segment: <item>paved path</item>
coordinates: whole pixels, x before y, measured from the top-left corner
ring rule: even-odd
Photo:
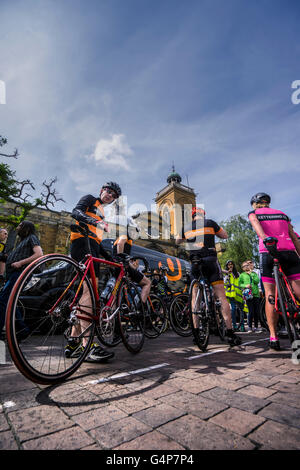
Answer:
[[[189,338],[182,338],[169,331],[156,340],[146,340],[143,351],[136,356],[129,354],[121,344],[115,350],[116,355],[113,361],[104,365],[83,364],[75,376],[62,384],[50,387],[38,386],[25,379],[17,370],[7,354],[7,364],[0,366],[0,449],[59,449],[164,450],[168,451],[214,449],[264,450],[269,449],[300,449],[300,365],[293,364],[287,340],[281,341],[286,350],[278,352],[268,351],[266,334],[243,334],[243,347],[230,349],[213,336],[207,352],[202,354]]]

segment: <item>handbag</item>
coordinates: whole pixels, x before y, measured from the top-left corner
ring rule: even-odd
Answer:
[[[250,288],[247,288],[243,289],[242,293],[244,300],[251,300],[253,297],[252,289]]]

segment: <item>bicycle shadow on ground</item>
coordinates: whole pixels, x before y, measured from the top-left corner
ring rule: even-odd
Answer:
[[[61,383],[47,387],[38,393],[36,400],[39,404],[69,408],[99,406],[134,397],[136,398],[164,384],[170,377],[174,378],[174,372],[184,370],[192,370],[202,376],[222,376],[226,378],[227,373],[229,380],[234,380],[231,373],[240,372],[259,361],[273,359],[270,365],[269,360],[265,366],[262,362],[261,367],[257,368],[262,380],[270,378],[274,375],[274,367],[272,368],[272,362],[281,359],[285,362],[291,352],[287,347],[278,352],[268,350],[268,345],[262,342],[252,342],[256,350],[247,352],[246,345],[227,349],[224,343],[217,344],[206,352],[210,354],[198,352],[192,347],[183,349],[190,357],[196,353],[198,357],[189,361],[185,359],[185,363],[176,366],[173,361],[161,370],[157,369],[135,376],[130,374],[119,378],[107,376],[102,378],[98,383],[94,382],[97,389],[93,391],[93,380],[83,382],[84,377],[91,379],[92,374],[99,374],[99,367],[90,367],[88,371]],[[251,383],[259,383],[252,373]],[[240,377],[243,381],[248,374]],[[182,350],[178,353],[182,358]],[[225,351],[220,351],[222,345]],[[268,373],[268,367],[273,370]],[[57,391],[57,398],[54,397]]]
[[[225,376],[229,374],[228,380],[232,379],[229,373],[240,372],[249,367],[255,366],[257,360],[261,363],[260,367],[255,368],[260,371],[260,375],[274,376],[274,372],[275,364],[272,368],[272,362],[280,359],[284,362],[288,359],[292,360],[292,353],[291,348],[287,347],[288,343],[284,344],[281,351],[277,351],[269,350],[268,345],[263,342],[259,344],[252,343],[256,350],[247,352],[246,345],[244,347],[243,345],[226,349],[224,347],[224,351],[217,352],[217,350],[222,348],[216,347],[208,351],[212,355],[203,356],[206,354],[200,351],[196,358],[190,361],[192,370],[200,374],[198,376],[210,374],[218,376]],[[262,361],[265,358],[268,362],[264,365]],[[268,369],[273,369],[273,373],[268,373]],[[204,356],[207,362],[203,363]],[[269,359],[273,360],[270,364]],[[278,371],[278,375],[280,375],[280,371]]]
[[[45,388],[36,395],[36,400],[39,404],[44,405],[56,406],[66,408],[99,405],[111,404],[116,401],[122,400],[140,395],[146,392],[153,390],[157,387],[162,385],[170,376],[175,371],[169,370],[166,366],[165,370],[159,371],[151,371],[148,376],[146,373],[138,378],[131,376],[111,379],[107,376],[104,381],[94,385],[101,386],[102,390],[98,388],[97,392],[93,392],[93,386],[92,381],[85,383],[88,385],[88,389],[81,385],[77,386],[76,381],[89,377],[95,373],[99,373],[99,369],[89,369],[88,372],[70,379],[62,383],[55,384]],[[51,397],[51,393],[58,391],[59,396],[60,389],[69,387],[69,393],[62,394],[62,397],[56,399]],[[145,380],[150,380],[154,383],[148,383],[132,389],[126,387]],[[125,386],[124,391],[120,389]],[[68,400],[71,395],[72,399]]]

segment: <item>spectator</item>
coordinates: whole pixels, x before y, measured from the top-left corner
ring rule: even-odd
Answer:
[[[251,260],[247,260],[242,264],[243,272],[240,276],[239,281],[239,285],[242,290],[245,297],[249,312],[248,315],[248,325],[249,331],[257,332],[258,333],[262,331],[258,326],[259,312],[260,299],[259,284],[259,276],[254,271],[254,264]],[[254,327],[252,327],[253,321],[254,323]]]
[[[239,285],[239,274],[233,261],[232,260],[228,260],[223,271],[226,274],[224,282],[226,297],[230,304],[231,308],[231,313],[233,329],[238,332],[239,328],[237,325],[237,314],[239,309],[240,313],[240,331],[245,331],[244,324],[243,307],[239,308],[239,303],[242,301],[241,296]]]
[[[5,251],[8,234],[7,230],[4,228],[0,228],[0,284],[4,281],[5,263],[4,258],[5,260]]]
[[[5,316],[7,303],[12,289],[18,278],[26,266],[43,255],[39,240],[35,233],[35,229],[34,224],[28,221],[22,221],[17,228],[17,233],[20,241],[16,248],[4,256],[6,264],[6,282],[0,294],[0,335],[5,323]],[[19,321],[20,339],[22,334],[27,335],[28,329],[21,318],[18,317],[19,313],[17,311],[17,317]]]

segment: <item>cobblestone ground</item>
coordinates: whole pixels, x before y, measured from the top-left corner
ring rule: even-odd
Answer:
[[[17,371],[7,352],[7,363],[0,366],[0,449],[49,450],[55,449],[72,450],[174,450],[233,450],[300,449],[300,365],[292,363],[288,340],[281,340],[284,350],[277,352],[267,350],[267,334],[243,334],[243,346],[230,349],[213,335],[207,352],[202,354],[189,338],[182,338],[170,331],[155,340],[147,340],[141,353],[132,356],[121,344],[115,350],[115,358],[106,365],[84,363],[74,376],[64,383],[50,387],[39,386],[30,382]]]

